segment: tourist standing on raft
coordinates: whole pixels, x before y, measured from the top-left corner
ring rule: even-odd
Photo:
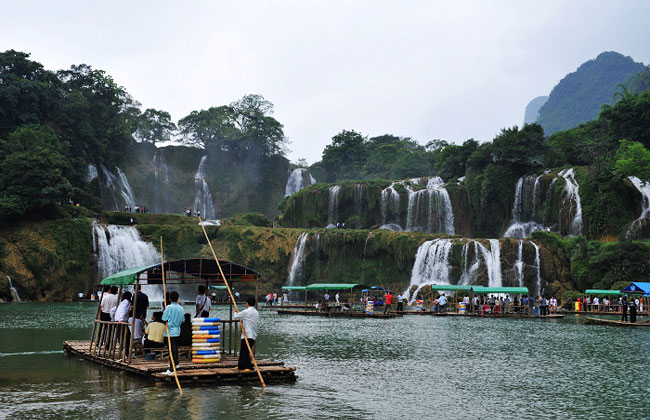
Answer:
[[[622,321],[627,323],[628,319],[627,313],[628,309],[628,305],[627,296],[624,296],[622,299],[621,306],[622,304]]]
[[[199,285],[198,290],[198,294],[196,300],[196,308],[195,317],[200,317],[205,318],[209,317],[209,313],[211,308],[211,300],[207,297],[206,293],[206,289],[204,285]]]
[[[385,306],[383,314],[384,313],[385,314],[390,312],[392,307],[392,303],[393,297],[390,291],[386,291],[385,298]]]
[[[170,358],[170,368],[164,373],[168,375],[173,374],[174,365],[178,366],[178,342],[180,334],[180,327],[184,319],[184,310],[178,303],[179,295],[177,291],[173,291],[168,295],[171,302],[165,309],[162,316],[162,320],[167,323],[171,345]],[[164,336],[167,336],[167,331],[165,331]]]
[[[245,335],[242,331],[238,366],[234,369],[243,370],[241,371],[251,370],[253,367],[250,354],[245,340],[247,339],[253,352],[257,335],[259,322],[259,314],[255,307],[256,302],[255,297],[251,296],[247,298],[246,305],[246,309],[240,312],[235,312],[232,317],[236,320],[241,320],[243,323],[243,328],[245,331]]]

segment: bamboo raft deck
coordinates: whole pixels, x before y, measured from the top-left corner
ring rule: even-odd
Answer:
[[[646,322],[642,323],[634,323],[608,319],[588,317],[584,320],[584,324],[591,325],[604,325],[624,327],[650,327],[650,323]]]
[[[180,357],[180,366],[177,370],[178,378],[181,383],[191,383],[195,384],[204,383],[223,385],[229,384],[234,385],[253,383],[260,383],[256,371],[242,372],[233,369],[237,364],[238,359],[235,355],[223,354],[220,362],[215,363],[197,364],[193,363],[187,359]],[[90,340],[63,341],[63,349],[66,354],[85,359],[101,365],[142,377],[159,384],[175,386],[174,377],[162,374],[169,366],[169,359],[157,359],[149,362],[142,357],[134,358],[130,364],[117,360],[98,356],[89,352]],[[296,381],[297,377],[295,373],[296,368],[284,366],[284,362],[278,362],[258,359],[257,362],[262,375],[266,383],[292,383]]]
[[[394,318],[402,315],[392,312],[387,314],[379,313],[368,314],[364,312],[357,312],[347,311],[343,312],[331,311],[327,312],[311,311],[300,310],[282,309],[278,309],[276,313],[283,315],[291,315],[314,316],[329,317],[352,318]]]
[[[398,314],[407,315],[417,315],[440,316],[458,316],[462,317],[465,316],[470,317],[511,318],[552,319],[560,319],[564,318],[564,314],[551,314],[543,316],[538,316],[516,313],[501,313],[497,314],[491,313],[473,313],[443,312],[417,311],[411,310],[409,311],[399,311]]]

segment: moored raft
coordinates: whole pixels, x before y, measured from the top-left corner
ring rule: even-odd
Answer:
[[[650,322],[636,323],[626,322],[618,320],[607,319],[601,318],[588,317],[584,319],[584,324],[591,325],[604,325],[624,327],[650,327]]]
[[[329,311],[325,312],[300,310],[278,309],[277,314],[290,315],[315,316],[328,317],[355,318],[394,318],[402,315],[395,312],[391,312],[387,314],[379,313],[371,313],[351,311],[344,311],[340,312],[336,311]]]

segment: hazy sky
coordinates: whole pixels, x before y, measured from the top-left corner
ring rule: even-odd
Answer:
[[[259,93],[275,105],[275,117],[282,123],[291,142],[289,159],[305,158],[311,163],[320,159],[324,147],[341,129],[353,129],[370,136],[388,133],[413,138],[423,144],[435,137],[460,142],[469,138],[490,141],[501,128],[522,124],[526,104],[534,97],[547,94],[562,77],[601,52],[614,50],[646,64],[650,63],[650,1],[526,1],[334,1],[116,1],[40,1],[26,1],[3,4],[0,31],[0,48],[28,52],[48,69],[56,70],[83,62],[106,71],[144,106],[169,111],[175,121],[195,110],[231,103],[249,93]]]

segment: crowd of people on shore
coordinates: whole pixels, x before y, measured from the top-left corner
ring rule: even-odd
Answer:
[[[194,216],[195,217],[201,217],[201,211],[196,209],[192,210],[192,208],[184,208],[184,215],[188,217]]]
[[[471,298],[467,295],[460,298],[457,304],[463,303],[466,311],[471,313],[500,315],[507,314],[514,314],[534,316],[544,316],[555,314],[558,308],[558,302],[555,297],[524,295],[520,299],[516,295],[513,299],[509,295],[489,294],[475,295]],[[448,305],[449,303],[448,297],[441,293],[433,299],[431,306],[431,312],[445,312],[449,311]]]
[[[271,307],[287,305],[289,302],[289,297],[287,292],[270,292],[265,295],[266,307]]]
[[[124,206],[124,211],[128,213],[147,213],[150,211],[147,207],[139,205],[133,206],[127,204],[127,205]]]

